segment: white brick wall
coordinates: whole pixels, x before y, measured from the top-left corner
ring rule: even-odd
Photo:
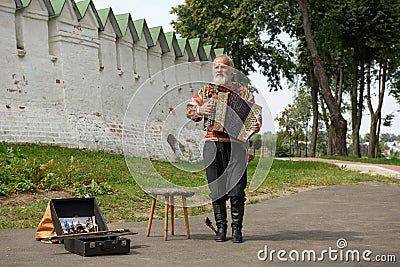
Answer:
[[[172,67],[189,61],[186,51],[182,57],[176,57],[173,50],[163,54],[159,43],[149,48],[143,33],[139,41],[135,42],[128,28],[126,36],[118,38],[109,20],[104,31],[98,31],[99,25],[93,10],[89,9],[84,18],[79,22],[71,1],[67,1],[60,16],[49,19],[48,12],[43,2],[39,0],[32,0],[28,7],[16,11],[14,1],[0,0],[0,67],[2,74],[0,78],[0,141],[19,143],[22,142],[61,145],[67,147],[101,150],[118,153],[127,152],[134,156],[176,161],[177,157],[190,160],[199,158],[199,142],[202,138],[201,126],[194,123],[188,123],[181,105],[195,92],[188,83],[192,79],[201,80],[209,70],[198,61],[185,66]],[[176,143],[171,145],[167,140],[171,134]],[[155,75],[165,68],[169,69],[161,74]],[[137,93],[139,88],[145,89]],[[136,98],[131,102],[133,94]],[[126,110],[128,115],[124,120]]]

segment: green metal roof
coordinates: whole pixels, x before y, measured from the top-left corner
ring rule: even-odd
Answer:
[[[172,45],[174,37],[175,37],[175,33],[173,32],[168,32],[164,33],[168,46],[170,50],[172,49]]]
[[[50,0],[50,3],[54,11],[54,17],[59,16],[61,13],[65,4],[66,0]]]
[[[18,9],[22,9],[28,7],[32,1],[33,0],[15,0],[16,7],[17,11]],[[45,4],[46,8],[48,11],[49,17],[55,16],[54,15],[54,11],[52,6],[50,2],[52,1],[50,0],[43,0],[44,4]]]
[[[194,56],[198,54],[198,50],[200,42],[200,38],[192,38],[194,39],[189,39],[189,44]]]
[[[155,45],[155,43],[154,43],[146,22],[145,19],[140,19],[133,21],[133,23],[137,34],[138,36],[138,40],[139,42],[144,34],[146,42],[149,48]]]
[[[142,36],[144,25],[145,20],[144,19],[141,19],[133,21],[134,25],[138,35],[139,39],[140,40]]]
[[[31,0],[15,0],[16,8],[18,9],[25,8],[29,6],[31,2]]]
[[[104,28],[101,21],[99,16],[97,10],[96,10],[92,0],[82,0],[84,1],[76,2],[75,3],[75,8],[78,12],[80,14],[77,14],[79,18],[77,19],[79,20],[83,19],[85,16],[90,7],[92,8],[94,16],[96,17],[96,20],[99,26],[98,26],[100,31],[104,30]]]
[[[162,28],[162,26],[158,26],[150,28],[149,27],[149,31],[154,45],[159,44],[162,50],[162,53],[170,52],[172,50],[169,46]]]
[[[224,48],[215,48],[214,51],[216,57],[221,55],[224,54]]]
[[[117,22],[122,34],[122,36],[125,36],[128,28],[128,24],[130,16],[130,13],[126,13],[124,14],[120,14],[115,16]]]
[[[188,38],[180,38],[182,39],[178,39],[177,41],[182,54],[182,56],[185,52],[185,50],[188,56],[190,62],[195,60],[195,54],[194,54],[192,49],[189,43]],[[187,45],[189,45],[188,49],[186,50]]]
[[[189,60],[193,60],[197,54],[202,61],[204,59],[209,60],[211,57],[220,55],[224,53],[224,48],[217,48],[213,49],[211,45],[202,45],[200,38],[194,38],[190,39],[186,38],[177,39],[175,32],[164,33],[161,25],[160,26],[148,28],[145,19],[139,19],[132,22],[131,13],[120,14],[115,16],[111,8],[107,8],[96,10],[94,5],[93,0],[82,0],[78,2],[72,1],[72,5],[79,20],[85,16],[90,6],[91,6],[99,24],[99,31],[102,31],[106,25],[107,21],[109,20],[117,36],[118,37],[125,36],[129,28],[133,36],[134,42],[140,41],[144,34],[148,47],[152,47],[159,42],[163,52],[166,52],[174,50],[176,56],[182,56],[186,51],[189,57]],[[44,3],[49,13],[50,18],[60,16],[67,0],[43,0]],[[17,10],[18,9],[26,8],[31,4],[32,0],[15,0]]]
[[[111,8],[105,8],[103,9],[97,10],[97,14],[99,18],[100,21],[99,22],[101,25],[101,30],[104,30],[108,20],[110,20],[110,22],[118,38],[122,36],[121,30]]]
[[[178,43],[177,39],[176,38],[175,32],[171,31],[172,32],[168,32],[164,33],[165,38],[169,49],[171,52],[172,50],[175,52],[175,56],[180,57],[183,55]]]
[[[16,8],[19,9],[25,8],[29,6],[32,1],[33,0],[15,0]],[[50,3],[51,0],[43,0],[44,3],[48,11],[50,17],[54,15],[54,13],[53,9]]]
[[[191,38],[193,39],[189,39],[189,44],[194,57],[198,56],[198,57],[200,61],[204,61],[208,60],[208,57],[201,42],[201,39],[199,38]]]
[[[90,4],[91,0],[82,0],[84,1],[76,2],[75,3],[76,5],[81,17],[83,18],[85,15],[87,11]]]
[[[203,45],[204,49],[207,59],[211,59],[210,58],[212,47],[212,45],[205,45],[204,47]]]
[[[125,36],[127,32],[128,28],[129,29],[132,35],[132,37],[135,42],[139,40],[140,39],[137,32],[136,28],[133,23],[130,13],[126,13],[124,14],[120,14],[115,16],[117,22],[122,34],[122,36]]]
[[[106,8],[98,10],[97,11],[98,14],[103,27],[105,27],[107,21],[111,8]]]
[[[22,4],[22,7],[26,7],[30,5],[31,1],[32,0],[20,0]]]
[[[149,28],[150,34],[152,38],[154,44],[156,44],[158,41],[161,31],[162,27],[160,26],[155,27]]]
[[[180,38],[182,39],[177,39],[178,44],[180,49],[183,55],[184,53],[187,42],[187,38]]]

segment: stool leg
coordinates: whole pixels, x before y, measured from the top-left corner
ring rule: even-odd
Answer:
[[[182,202],[184,214],[186,229],[187,238],[190,239],[190,232],[189,225],[188,212],[186,203],[186,199],[183,195],[182,197]]]
[[[174,235],[174,197],[172,194],[170,197],[170,208],[171,224],[171,235]]]
[[[148,225],[147,229],[147,233],[146,236],[149,237],[152,223],[154,212],[156,204],[156,196],[154,196],[153,198],[152,196],[152,201],[149,217]]]
[[[165,197],[165,201],[164,214],[165,212],[164,219],[164,240],[166,241],[168,237],[168,212],[169,206],[168,208],[169,204],[168,206],[169,198],[169,196],[167,196]]]

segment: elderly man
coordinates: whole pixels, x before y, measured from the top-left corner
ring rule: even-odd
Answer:
[[[217,231],[215,239],[218,243],[226,241],[227,223],[227,215],[226,202],[229,198],[231,204],[232,234],[232,241],[237,244],[242,242],[242,231],[245,201],[245,190],[247,182],[247,144],[236,139],[229,134],[229,129],[221,132],[210,131],[205,123],[205,128],[206,133],[203,154],[203,158],[206,170],[206,174],[214,211],[214,216],[216,221]],[[254,103],[254,99],[247,88],[241,87],[238,83],[232,82],[232,76],[234,72],[234,65],[232,60],[226,55],[222,55],[215,58],[213,65],[213,73],[214,83],[207,84],[196,93],[189,101],[186,108],[186,114],[188,118],[196,122],[206,119],[214,114],[215,108],[215,101],[209,100],[214,96],[221,92],[237,95]],[[257,121],[251,125],[251,129],[255,132],[259,132],[261,125],[261,116]]]

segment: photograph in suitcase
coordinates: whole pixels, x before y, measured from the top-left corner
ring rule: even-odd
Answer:
[[[71,234],[84,233],[95,232],[99,231],[97,226],[94,222],[95,220],[95,216],[91,216],[93,217],[81,217],[63,218],[59,218],[60,223],[63,230],[63,234]]]
[[[83,256],[90,256],[114,254],[124,254],[130,252],[130,239],[126,238],[120,237],[112,233],[103,233],[96,236],[96,232],[109,230],[105,222],[95,198],[69,198],[65,199],[52,199],[50,202],[51,215],[56,234],[59,236],[64,235],[73,235],[64,239],[64,246],[67,251]],[[77,234],[88,234],[88,236],[72,236]]]

